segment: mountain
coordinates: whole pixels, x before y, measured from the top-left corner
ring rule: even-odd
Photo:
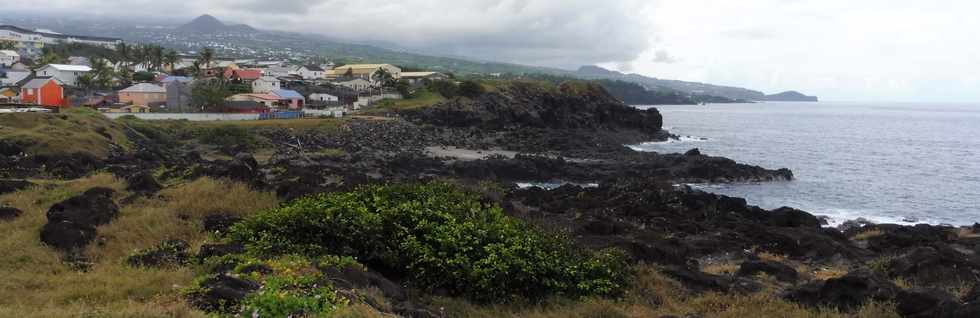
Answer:
[[[817,102],[819,97],[813,96],[808,96],[799,92],[795,91],[788,91],[777,94],[769,95],[768,94],[765,98],[766,101],[781,101],[804,102]]]
[[[182,32],[201,33],[205,34],[226,33],[252,33],[257,32],[257,30],[245,24],[231,25],[226,25],[216,18],[208,14],[204,14],[183,25],[176,28],[177,31]]]
[[[722,86],[702,83],[660,79],[636,74],[627,74],[615,71],[608,70],[597,66],[582,66],[571,75],[588,79],[608,79],[619,80],[636,83],[642,85],[652,91],[678,91],[694,95],[702,95],[722,97],[734,100],[747,101],[759,101],[764,100],[765,94],[761,92],[738,87]]]

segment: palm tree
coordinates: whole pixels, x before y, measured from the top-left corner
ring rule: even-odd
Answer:
[[[119,42],[116,47],[116,51],[118,55],[118,62],[122,64],[124,68],[127,64],[131,57],[131,53],[130,48],[125,42]]]
[[[163,60],[165,65],[169,66],[169,71],[172,72],[174,71],[175,65],[178,61],[179,63],[179,58],[178,53],[174,50],[170,50],[164,55]]]
[[[156,45],[152,45],[150,48],[151,52],[152,62],[153,69],[160,70],[163,68],[164,60],[165,55],[163,47]]]
[[[214,52],[212,48],[206,47],[201,52],[198,60],[202,63],[200,63],[204,68],[208,69],[210,68],[214,58]]]
[[[386,87],[391,86],[392,82],[394,78],[392,74],[387,70],[383,68],[380,68],[372,74],[372,80],[381,86]]]

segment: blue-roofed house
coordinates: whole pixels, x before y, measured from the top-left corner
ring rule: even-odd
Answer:
[[[304,108],[305,104],[305,97],[301,94],[295,91],[291,90],[281,89],[271,91],[271,94],[275,95],[280,97],[283,103],[290,109],[300,109]]]

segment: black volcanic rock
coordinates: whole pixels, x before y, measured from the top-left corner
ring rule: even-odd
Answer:
[[[817,102],[819,97],[813,96],[808,96],[796,91],[787,91],[781,93],[770,95],[766,95],[765,98],[766,101],[782,101],[805,102]]]

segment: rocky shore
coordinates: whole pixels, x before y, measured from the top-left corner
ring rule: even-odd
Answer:
[[[36,185],[22,179],[41,177],[71,179],[106,170],[127,182],[132,197],[113,201],[113,189],[95,188],[50,207],[46,225],[38,233],[39,240],[65,253],[68,262],[90,266],[85,246],[102,242],[97,228],[117,218],[119,208],[165,189],[168,180],[193,180],[204,176],[246,183],[256,189],[273,192],[284,201],[312,194],[348,191],[367,184],[452,180],[481,194],[484,202],[501,206],[506,214],[556,233],[565,233],[576,245],[595,250],[615,248],[625,252],[632,264],[651,264],[692,292],[748,295],[767,288],[777,290],[780,299],[812,308],[836,308],[848,313],[870,303],[889,303],[902,317],[980,317],[980,228],[847,223],[839,228],[826,228],[815,215],[788,207],[769,211],[746,204],[745,200],[687,188],[684,183],[783,182],[794,179],[789,169],[772,170],[703,154],[695,149],[683,154],[638,153],[623,145],[668,138],[657,109],[641,111],[622,104],[593,84],[567,84],[551,90],[516,83],[473,99],[457,99],[426,108],[402,113],[394,120],[357,119],[329,129],[255,128],[247,132],[265,141],[260,148],[243,141],[210,145],[182,129],[132,121],[124,130],[131,144],[102,158],[75,155],[32,155],[23,143],[0,142],[0,194],[18,192]],[[399,283],[403,277],[384,276],[391,269],[369,268],[364,272],[330,273],[352,287],[374,286],[398,306],[378,310],[411,317],[439,317],[438,310],[411,300]],[[259,290],[257,283],[229,276],[219,268],[192,302],[203,310],[214,310],[219,301],[240,299]],[[188,243],[173,241],[163,245],[149,256],[131,259],[132,264],[192,263]],[[198,258],[229,254],[242,248],[233,242],[200,246]],[[241,219],[215,215],[204,227],[220,233]],[[553,190],[516,187],[517,182],[570,183]],[[0,220],[21,218],[21,211],[13,207],[1,209]],[[435,152],[430,149],[466,150],[466,156]],[[592,188],[570,184],[598,184]]]

